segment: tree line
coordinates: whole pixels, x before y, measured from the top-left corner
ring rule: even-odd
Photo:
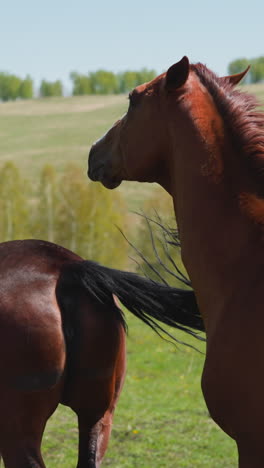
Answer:
[[[245,78],[245,82],[250,84],[264,82],[264,55],[259,57],[250,59],[244,58],[240,58],[236,59],[229,63],[228,68],[228,74],[235,74],[244,71],[250,64],[250,68]]]
[[[81,74],[77,72],[73,72],[69,75],[72,82],[72,95],[107,94],[118,94],[125,93],[137,86],[145,82],[152,80],[156,75],[156,71],[145,68],[138,71],[126,71],[118,73],[114,73],[103,69],[85,74]],[[32,99],[34,96],[34,84],[32,79],[28,76],[24,79],[12,74],[4,72],[0,72],[0,100],[4,101],[20,99]],[[49,81],[43,79],[40,84],[39,88],[36,93],[40,97],[63,96],[63,85],[61,80]]]
[[[81,74],[75,71],[70,73],[70,79],[72,83],[72,88],[71,93],[73,96],[82,95],[119,94],[126,93],[135,87],[143,83],[150,81],[157,75],[156,71],[152,69],[143,68],[140,70],[127,70],[122,72],[116,73],[102,69],[85,74]],[[52,81],[42,80],[38,90],[34,90],[34,83],[31,77],[27,76],[23,79],[13,74],[5,72],[0,72],[0,100],[4,101],[20,99],[32,99],[36,93],[40,97],[63,96],[63,84],[61,80]],[[245,83],[255,83],[264,82],[264,55],[253,59],[241,58],[236,59],[229,63],[228,68],[228,73],[233,74],[241,72],[250,64],[250,69],[245,79]]]
[[[3,101],[11,100],[15,100],[19,98],[24,99],[31,99],[33,96],[33,80],[28,76],[24,79],[22,79],[17,76],[16,75],[4,72],[0,72],[0,99]]]
[[[149,70],[144,68],[138,71],[126,71],[118,73],[103,70],[99,70],[95,72],[91,72],[86,75],[73,72],[70,75],[73,85],[72,95],[99,94],[119,94],[126,93],[135,87],[141,84],[152,80],[157,74],[155,70]]]

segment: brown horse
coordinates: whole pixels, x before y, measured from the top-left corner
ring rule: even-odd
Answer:
[[[263,436],[264,437],[264,327],[263,301],[264,279],[263,271],[264,263],[263,234],[264,214],[264,114],[257,109],[255,99],[251,96],[234,87],[246,73],[219,78],[202,64],[190,65],[186,57],[175,64],[165,73],[148,83],[137,87],[129,95],[130,102],[127,114],[111,128],[107,134],[91,148],[89,163],[89,175],[92,180],[100,180],[107,188],[115,188],[124,180],[135,180],[141,182],[158,182],[173,198],[177,223],[180,235],[183,261],[188,271],[205,325],[207,337],[207,350],[202,382],[203,393],[211,415],[221,428],[235,440],[238,448],[240,468],[264,468]]]
[[[155,319],[194,334],[193,329],[203,330],[203,325],[192,291],[173,289],[136,275],[104,267],[93,262],[85,261],[75,254],[57,245],[37,240],[7,242],[0,244],[0,371],[0,451],[6,468],[41,468],[45,467],[41,454],[41,440],[47,420],[55,410],[59,403],[69,406],[77,415],[79,428],[79,445],[78,468],[98,468],[105,452],[110,434],[114,409],[123,384],[125,371],[125,320],[113,297],[114,293],[131,312],[157,331],[162,333],[162,328]]]

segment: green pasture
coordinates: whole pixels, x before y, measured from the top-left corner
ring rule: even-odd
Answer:
[[[120,114],[124,113],[127,104],[125,96],[88,96],[86,97],[49,98],[27,101],[9,102],[0,104],[0,135],[1,139],[0,154],[0,161],[12,160],[24,170],[33,174],[46,163],[51,163],[61,170],[68,163],[77,162],[86,170],[88,150],[94,140],[98,138]]]
[[[52,164],[60,172],[67,164],[74,163],[78,164],[83,168],[84,179],[88,181],[86,176],[88,152],[93,142],[104,134],[121,115],[127,110],[128,102],[127,96],[113,95],[115,96],[90,96],[59,98],[48,98],[24,101],[0,103],[0,164],[12,160],[22,171],[27,177],[32,174],[32,178],[37,177],[41,168],[46,164]],[[123,193],[131,208],[135,208],[139,206],[140,199],[144,199],[152,190],[153,185],[146,184],[138,189],[138,185],[131,182],[117,189]]]
[[[160,339],[147,326],[128,315],[129,326],[128,347],[128,367],[126,381],[116,412],[111,441],[103,466],[119,468],[156,468],[160,467],[181,468],[234,468],[236,464],[236,449],[234,443],[218,429],[210,417],[204,403],[200,387],[200,379],[204,356],[189,348],[182,346],[176,347]],[[69,163],[78,163],[83,169],[84,179],[86,176],[88,151],[93,141],[100,137],[127,108],[127,100],[125,96],[88,96],[86,97],[56,98],[0,104],[0,164],[12,160],[28,176],[34,181],[38,177],[39,171],[44,164],[51,162],[59,172]],[[77,452],[77,429],[75,417],[67,408],[61,406],[48,423],[44,438],[44,456],[48,468],[75,468]],[[154,186],[146,184],[123,183],[119,189],[126,198],[129,208],[140,208],[141,204],[152,191]],[[263,102],[264,98],[264,85],[254,85],[252,89]],[[186,338],[177,332],[181,339]],[[192,345],[198,344],[192,339]]]

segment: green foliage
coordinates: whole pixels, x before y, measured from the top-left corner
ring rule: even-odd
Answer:
[[[21,81],[19,93],[19,97],[23,99],[32,99],[33,97],[33,80],[28,76],[23,80]]]
[[[137,73],[138,77],[138,80],[137,85],[139,85],[143,83],[148,82],[152,80],[157,76],[157,72],[156,71],[152,69],[148,70],[147,68],[143,68]]]
[[[142,83],[152,80],[156,75],[155,70],[149,70],[145,68],[138,71],[128,71],[117,73],[101,69],[94,72],[91,72],[86,75],[75,72],[70,72],[70,78],[73,84],[72,95],[88,95],[92,94],[99,95],[116,94],[125,93]],[[0,100],[4,101],[13,100],[18,98],[27,99],[32,99],[33,95],[33,80],[28,75],[24,80],[15,75],[4,72],[0,72]],[[40,97],[58,97],[63,95],[63,86],[60,80],[52,82],[43,79],[40,84],[39,93]]]
[[[138,72],[134,71],[128,71],[130,70],[119,73],[118,77],[119,83],[119,88],[121,93],[126,93],[130,91],[134,88],[139,84],[139,79]]]
[[[60,80],[54,81],[56,82],[51,82],[44,80],[42,80],[40,87],[40,96],[43,97],[55,97],[62,96],[63,94],[63,88],[62,84]]]
[[[93,94],[97,95],[104,94],[115,94],[126,93],[135,87],[151,80],[156,76],[155,70],[149,70],[145,68],[138,71],[129,71],[129,70],[115,74],[115,73],[108,71],[102,69],[85,75],[73,72],[69,75],[73,83],[73,88],[72,95],[78,95]]]
[[[23,80],[15,75],[4,72],[0,72],[0,100],[5,101],[12,100],[16,100],[17,98],[28,99],[33,97],[33,83],[30,77],[28,76]]]
[[[19,97],[20,93],[21,79],[18,77],[9,73],[1,72],[0,75],[0,98],[4,101],[10,100],[14,100]]]
[[[58,193],[57,231],[56,242],[65,246],[86,258],[100,262],[111,266],[120,267],[126,263],[128,246],[121,236],[116,226],[123,226],[125,219],[125,206],[123,200],[118,192],[109,192],[100,184],[88,183],[81,169],[73,165],[69,165],[64,172],[60,180],[60,189]]]
[[[264,57],[262,56],[257,59],[253,60],[251,64],[250,72],[251,78],[251,82],[254,83],[264,82]]]
[[[117,76],[112,72],[111,72],[104,70],[97,70],[99,71],[89,73],[89,76],[91,83],[92,94],[114,94],[118,92],[118,87]]]
[[[24,189],[30,186],[24,182],[17,167],[12,162],[8,162],[0,169],[0,238],[2,242],[9,240],[27,237],[29,232],[29,215],[31,200],[26,197],[30,194]]]
[[[58,209],[58,186],[56,173],[54,167],[50,165],[45,165],[41,171],[39,180],[37,185],[35,210],[32,217],[32,227],[36,237],[45,240],[52,242],[56,242],[56,221]]]
[[[82,74],[78,74],[77,72],[72,72],[70,75],[70,79],[72,80],[73,84],[73,88],[72,93],[74,96],[77,95],[85,95],[92,94],[92,88],[91,81],[90,77]]]
[[[143,83],[148,82],[154,79],[157,74],[155,70],[149,70],[145,68],[144,68],[139,71],[129,71],[129,70],[122,72],[118,74],[119,88],[119,92],[122,93],[126,93],[130,91],[137,86]]]
[[[0,171],[0,242],[21,238],[31,237],[46,240],[60,244],[85,258],[98,261],[109,266],[113,266],[122,268],[127,261],[127,252],[128,246],[122,237],[116,226],[124,227],[126,209],[123,200],[118,192],[109,192],[100,185],[89,184],[81,169],[74,165],[69,165],[59,177],[52,165],[46,165],[42,170],[37,184],[34,188],[29,182],[22,179],[19,171],[13,163],[6,163]]]

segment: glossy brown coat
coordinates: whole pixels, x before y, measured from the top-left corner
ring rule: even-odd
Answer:
[[[78,468],[92,468],[99,467],[107,446],[111,430],[113,413],[124,380],[125,370],[125,331],[113,300],[110,304],[105,305],[96,301],[82,287],[68,291],[62,283],[58,291],[63,268],[71,263],[78,264],[82,261],[77,255],[56,245],[41,241],[30,240],[9,242],[0,244],[0,442],[0,451],[6,468],[44,468],[44,462],[41,455],[41,441],[46,422],[60,402],[68,406],[77,414],[79,427],[79,443]]]
[[[91,149],[89,163],[89,174],[92,179],[101,181],[107,188],[114,188],[124,180],[136,180],[140,182],[159,182],[173,197],[176,218],[180,234],[183,260],[189,274],[205,324],[207,339],[206,357],[202,380],[203,393],[211,415],[221,428],[235,440],[238,447],[240,468],[259,468],[264,466],[263,442],[264,404],[264,358],[263,269],[264,261],[263,238],[264,207],[263,174],[264,142],[264,115],[256,109],[255,99],[233,88],[245,74],[219,78],[201,64],[190,65],[185,56],[181,61],[151,82],[136,88],[130,95],[130,105],[127,114],[100,140]]]

